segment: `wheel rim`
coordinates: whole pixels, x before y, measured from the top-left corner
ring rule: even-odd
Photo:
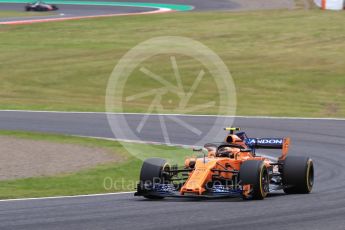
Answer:
[[[168,171],[170,171],[170,165],[167,163],[165,163],[162,168],[161,175],[160,175],[163,180],[165,180],[162,182],[169,181],[170,178],[169,177]]]
[[[309,161],[307,175],[307,183],[308,189],[310,192],[312,188],[314,183],[314,170],[313,165],[311,161]]]
[[[267,170],[263,169],[261,180],[262,191],[260,192],[262,192],[262,196],[264,197],[268,194],[269,190],[269,182]]]

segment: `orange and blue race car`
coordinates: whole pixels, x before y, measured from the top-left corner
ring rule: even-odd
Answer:
[[[141,170],[140,179],[135,196],[142,196],[149,199],[161,199],[165,197],[212,198],[223,197],[241,197],[244,199],[254,199],[259,200],[264,199],[270,192],[281,190],[288,194],[305,194],[311,192],[314,184],[314,167],[312,159],[306,156],[288,156],[288,150],[290,142],[290,138],[248,138],[245,132],[237,132],[241,129],[232,127],[224,129],[229,132],[223,142],[211,143],[205,144],[204,147],[195,151],[204,151],[203,156],[186,158],[183,168],[168,164],[166,160],[158,158],[150,158],[144,161]],[[272,160],[268,157],[260,156],[256,153],[256,149],[281,149],[282,153],[276,160]]]

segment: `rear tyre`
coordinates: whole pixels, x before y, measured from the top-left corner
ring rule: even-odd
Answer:
[[[284,188],[284,192],[288,194],[306,194],[311,192],[314,184],[314,167],[312,159],[308,157],[304,156],[288,156],[284,161],[284,163],[282,172]]]
[[[142,166],[140,176],[140,184],[139,186],[143,189],[144,189],[158,183],[161,184],[166,183],[169,179],[164,172],[165,171],[170,169],[170,167],[167,163],[166,160],[158,158],[150,158],[145,160]],[[148,195],[143,197],[150,199],[163,199],[164,197],[152,195]]]
[[[242,185],[250,185],[251,189],[250,196],[244,196],[244,199],[249,199],[260,200],[264,199],[267,195],[269,191],[269,178],[268,171],[263,161],[255,160],[249,160],[242,163],[239,174],[240,181]]]

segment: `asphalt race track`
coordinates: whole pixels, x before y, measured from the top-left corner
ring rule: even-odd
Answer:
[[[238,199],[205,200],[199,201],[191,200],[167,199],[160,201],[150,201],[136,197],[131,194],[122,194],[103,196],[38,200],[8,201],[0,202],[0,229],[155,229],[261,229],[265,228],[284,229],[322,229],[345,230],[345,173],[344,169],[345,165],[345,120],[290,119],[244,118],[235,118],[235,125],[244,128],[250,136],[265,137],[276,137],[288,136],[292,137],[291,155],[310,155],[314,160],[316,172],[314,191],[308,195],[286,195],[282,193],[275,194],[262,201],[243,201]],[[87,136],[113,137],[104,114],[70,113],[35,113],[2,111],[0,115],[0,129],[23,130],[72,134]],[[148,141],[162,141],[159,124],[156,117],[152,115],[149,119],[145,138],[139,137]],[[214,117],[179,117],[184,121],[201,130],[207,130],[214,124]],[[172,137],[173,142],[177,144],[193,144],[194,140],[188,132]],[[143,115],[126,115],[127,121],[135,128]],[[167,127],[170,132],[174,132],[178,129],[177,125],[167,119]],[[215,125],[221,130],[220,124]]]
[[[125,14],[140,13],[155,10],[151,8],[131,7],[115,7],[93,6],[87,6],[65,5],[59,5],[59,10],[52,13],[52,15],[47,16],[21,17],[0,18],[0,22],[6,22],[22,20],[37,20],[42,19],[63,18],[74,17],[95,16],[100,15],[121,14]],[[1,10],[22,11],[24,10],[25,4],[0,4]]]
[[[15,24],[22,24],[22,21],[29,23],[33,21],[41,22],[43,20],[59,20],[75,18],[93,17],[109,15],[124,15],[139,14],[157,12],[157,8],[143,7],[133,6],[129,7],[125,6],[118,6],[86,5],[89,3],[87,2],[80,1],[80,3],[85,5],[62,4],[63,0],[59,5],[58,1],[56,4],[60,10],[52,12],[52,15],[44,16],[19,17],[0,18],[0,24],[14,23]],[[211,0],[207,0],[199,1],[195,0],[179,1],[163,0],[159,3],[166,4],[170,4],[186,6],[191,6],[190,10],[191,9],[198,10],[220,10],[235,9],[241,7],[238,4],[228,1],[223,0],[214,2]],[[0,1],[0,10],[4,10],[23,11],[26,3],[14,3],[16,2],[21,2],[13,0],[13,3],[7,3],[12,1],[11,0],[5,1]],[[120,2],[125,2],[140,3],[144,4],[150,1],[144,1],[140,0],[136,1],[128,0],[130,1],[117,1]],[[92,2],[96,4],[103,2],[112,2],[107,0],[103,1],[97,1],[98,0]]]
[[[49,15],[20,17],[9,17],[0,19],[0,24],[27,24],[39,22],[61,21],[66,20],[71,20],[88,18],[116,16],[135,15],[142,14],[163,13],[175,11],[193,10],[193,6],[183,5],[173,5],[149,3],[122,2],[100,1],[47,1],[47,3],[57,5],[60,9],[57,11],[52,11]],[[26,0],[0,0],[0,9],[4,10],[23,11],[27,2]]]
[[[52,0],[54,4],[58,5],[59,9],[58,11],[54,11],[52,15],[44,16],[37,16],[0,18],[0,24],[24,24],[47,21],[57,21],[75,19],[106,16],[125,15],[157,13],[161,13],[178,10],[177,11],[193,10],[197,11],[224,10],[253,10],[279,8],[290,8],[294,7],[294,0],[261,0],[260,2],[253,0],[161,0],[157,2],[156,1],[140,0],[120,0],[115,2],[120,3],[147,4],[147,2],[155,2],[152,4],[170,4],[190,8],[182,10],[178,7],[174,9],[166,9],[145,7],[131,6],[132,7],[124,6],[114,6],[96,5],[97,3],[101,4],[103,2],[114,2],[109,0],[79,1],[79,5],[70,4],[63,3],[65,1],[56,1]],[[31,1],[19,0],[0,0],[0,10],[6,10],[23,11],[26,3]],[[47,3],[51,3],[48,0]],[[89,5],[91,2],[92,6]]]

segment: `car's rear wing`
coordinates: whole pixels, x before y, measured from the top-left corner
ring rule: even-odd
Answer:
[[[260,148],[267,149],[282,149],[284,140],[284,138],[249,138],[245,139],[245,141],[248,146],[258,149]]]
[[[246,137],[245,142],[248,146],[249,147],[253,149],[282,149],[282,154],[280,158],[279,156],[279,160],[283,160],[285,159],[287,155],[290,142],[290,138],[286,137],[284,138],[247,138]]]

